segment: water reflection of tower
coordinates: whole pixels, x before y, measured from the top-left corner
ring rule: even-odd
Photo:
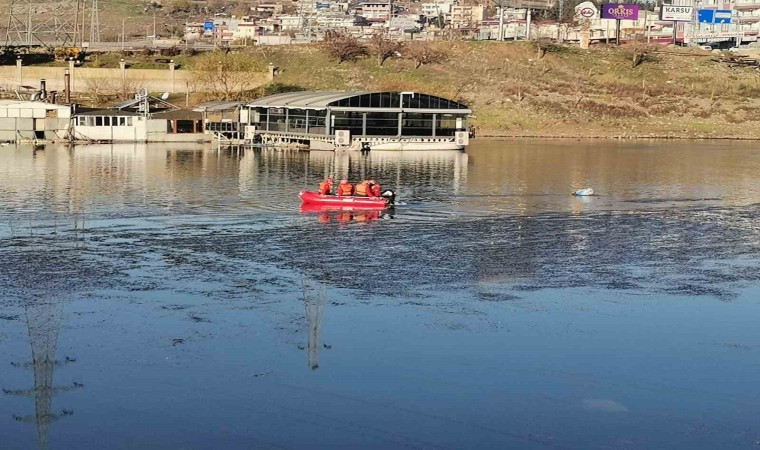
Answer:
[[[53,374],[55,367],[75,361],[67,356],[62,362],[55,359],[62,309],[62,302],[49,298],[39,298],[27,303],[25,309],[26,319],[32,354],[32,362],[12,364],[15,366],[32,369],[34,374],[34,387],[26,390],[11,390],[3,389],[4,394],[14,395],[33,398],[35,403],[35,414],[26,416],[13,416],[16,421],[36,424],[38,433],[39,448],[43,450],[48,448],[48,436],[50,424],[62,417],[73,414],[72,411],[63,409],[60,413],[52,413],[52,400],[54,395],[82,387],[82,384],[74,383],[70,386],[55,387],[53,383]]]
[[[312,370],[316,370],[319,366],[320,344],[322,321],[323,321],[323,312],[326,301],[326,290],[323,286],[318,289],[304,287],[304,299],[305,309],[308,331],[307,345],[308,365]],[[326,344],[324,348],[329,348]]]

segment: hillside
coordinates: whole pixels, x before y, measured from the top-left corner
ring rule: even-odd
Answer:
[[[121,40],[122,24],[127,40],[144,39],[146,35],[153,34],[154,19],[157,34],[163,36],[182,35],[185,21],[202,20],[218,12],[242,15],[249,11],[250,4],[242,0],[213,0],[209,1],[191,0],[98,0],[101,40],[115,42]],[[0,0],[0,34],[0,38],[4,42],[7,23],[7,14],[11,0]],[[48,14],[54,9],[60,7],[57,1],[43,0],[35,3],[35,11],[40,14]],[[92,0],[83,0],[83,4],[87,11],[85,15],[85,36],[89,36],[89,9],[92,4]]]
[[[743,67],[731,67],[716,56],[703,51],[659,47],[657,53],[650,53],[638,67],[632,69],[631,48],[600,47],[585,51],[572,47],[550,47],[543,58],[539,58],[535,43],[463,42],[438,42],[437,47],[448,55],[445,62],[415,68],[414,61],[399,58],[388,60],[382,68],[373,57],[339,64],[329,59],[324,51],[315,46],[273,47],[254,51],[251,56],[273,63],[283,70],[276,82],[290,88],[356,90],[406,90],[421,91],[461,100],[471,106],[475,113],[475,125],[481,134],[504,135],[625,136],[683,136],[760,138],[760,78],[757,71]]]
[[[473,123],[480,135],[521,136],[587,136],[737,138],[760,139],[760,74],[756,68],[737,64],[722,56],[695,49],[633,46],[600,46],[588,49],[541,44],[546,53],[541,58],[535,42],[505,42],[448,41],[428,43],[408,41],[399,55],[378,66],[377,58],[369,56],[338,64],[328,53],[323,45],[306,45],[251,47],[217,55],[188,52],[173,57],[181,70],[190,70],[210,61],[212,66],[205,68],[215,73],[218,59],[227,61],[229,67],[260,72],[269,62],[280,68],[281,73],[273,84],[235,96],[246,99],[283,90],[323,89],[328,90],[376,90],[419,91],[459,100],[471,106],[475,113]],[[117,68],[120,57],[126,57],[131,68],[166,68],[166,57],[135,52],[128,55],[112,54],[90,56],[84,66]],[[433,63],[418,66],[409,57],[416,48],[425,47],[444,56]],[[632,68],[633,50],[648,52],[641,63]],[[193,96],[197,102],[217,97],[207,91]]]

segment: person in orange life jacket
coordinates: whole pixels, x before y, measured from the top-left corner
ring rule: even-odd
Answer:
[[[353,185],[349,183],[346,179],[344,179],[340,181],[340,182],[337,189],[337,195],[340,196],[351,196],[354,194],[354,190]]]
[[[369,187],[370,195],[374,197],[379,197],[381,193],[381,188],[379,184],[374,180],[369,180]]]
[[[329,195],[332,193],[333,183],[333,178],[331,177],[327,177],[325,181],[321,182],[319,185],[319,194],[324,195]]]
[[[370,194],[369,189],[369,180],[365,180],[363,181],[362,181],[356,185],[355,194],[357,196],[367,197]]]

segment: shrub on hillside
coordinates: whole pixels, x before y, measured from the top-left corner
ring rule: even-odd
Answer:
[[[161,56],[166,56],[170,57],[177,56],[181,54],[181,50],[177,47],[175,46],[171,46],[173,47],[165,48],[161,49],[159,53],[160,53]]]
[[[354,36],[347,32],[340,30],[331,30],[325,33],[325,38],[322,44],[332,58],[335,58],[339,64],[345,61],[353,61],[367,54],[367,48]]]
[[[417,42],[407,46],[405,53],[407,57],[415,62],[415,68],[418,68],[423,65],[445,63],[448,59],[448,54],[443,51],[438,49],[431,44],[422,42]]]
[[[402,48],[402,43],[398,41],[391,39],[386,33],[378,32],[371,37],[369,44],[371,54],[377,58],[378,65],[382,66],[386,60],[397,54]]]

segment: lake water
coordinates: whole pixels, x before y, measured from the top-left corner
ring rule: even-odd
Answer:
[[[344,154],[222,150],[168,146],[129,145],[0,149],[0,441],[2,449],[387,449],[391,448],[760,449],[760,148],[757,143],[708,142],[478,141],[466,153],[450,152]],[[401,205],[383,213],[301,211],[297,193],[331,174],[356,180],[368,176],[397,191]],[[599,195],[581,199],[568,194],[590,185]]]

